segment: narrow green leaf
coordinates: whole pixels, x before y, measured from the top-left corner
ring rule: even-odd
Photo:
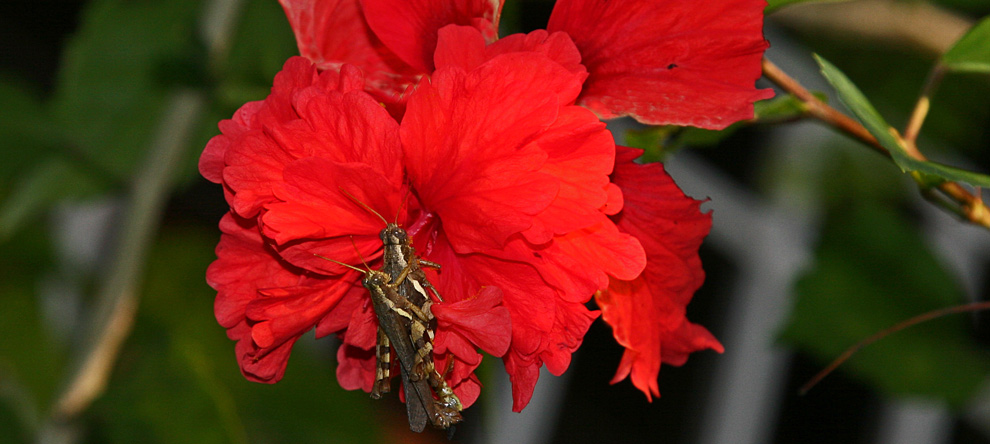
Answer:
[[[794,309],[782,335],[783,339],[818,358],[823,366],[841,354],[845,349],[877,332],[922,313],[966,302],[953,278],[927,249],[921,236],[891,209],[860,205],[832,215],[826,224],[813,268],[797,282]],[[955,406],[961,406],[975,393],[990,369],[990,360],[981,346],[971,338],[967,325],[967,316],[959,315],[929,321],[890,335],[861,350],[838,369],[889,393],[921,395],[942,399]]]
[[[950,71],[961,72],[969,72],[990,73],[990,15],[975,25],[942,56],[941,65]]]
[[[829,3],[847,1],[849,0],[768,0],[768,5],[765,9],[765,15],[773,12],[780,8],[791,5],[801,3]]]
[[[924,175],[930,175],[944,180],[965,182],[975,186],[990,187],[990,176],[969,171],[935,162],[917,160],[909,156],[897,138],[891,133],[892,129],[858,88],[841,71],[826,60],[816,54],[815,58],[818,62],[825,77],[836,90],[840,99],[858,118],[872,135],[876,137],[881,145],[889,151],[895,163],[900,167],[903,172],[911,172],[916,171]]]

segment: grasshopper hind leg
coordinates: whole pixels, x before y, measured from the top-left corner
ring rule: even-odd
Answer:
[[[377,332],[376,359],[376,370],[375,379],[371,394],[372,399],[379,399],[382,394],[390,392],[391,354],[391,345],[388,337],[384,330],[379,328]]]

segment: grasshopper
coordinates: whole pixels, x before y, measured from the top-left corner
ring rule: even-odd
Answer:
[[[408,331],[416,352],[409,378],[414,381],[426,379],[435,391],[439,399],[437,403],[441,413],[440,424],[434,422],[435,426],[446,429],[451,424],[459,422],[462,405],[456,395],[435,367],[433,359],[433,348],[434,332],[430,324],[434,318],[430,309],[434,297],[439,301],[443,301],[439,294],[426,277],[423,266],[439,269],[440,265],[420,258],[412,246],[407,232],[396,223],[387,221],[377,212],[346,191],[341,189],[346,196],[383,221],[387,225],[381,231],[379,236],[383,243],[383,272],[389,275],[399,297],[411,304],[402,304],[418,310],[410,310],[417,316],[410,316],[408,312],[402,315],[409,321],[410,327]],[[390,365],[388,361],[389,337],[379,334],[378,360],[380,372],[376,371],[376,382],[372,394],[388,392],[390,375],[389,371]]]
[[[411,331],[429,329],[424,324],[427,315],[399,293],[398,287],[386,272],[374,270],[362,270],[332,259],[317,255],[322,258],[361,272],[365,274],[361,284],[370,292],[373,307],[379,322],[377,354],[378,362],[375,382],[371,395],[375,399],[380,398],[381,394],[390,391],[389,378],[391,348],[394,347],[399,361],[404,388],[410,429],[417,432],[423,431],[427,422],[438,428],[447,429],[461,420],[460,411],[449,408],[447,402],[434,399],[432,388],[426,377],[414,377],[414,369],[417,364],[419,355]]]

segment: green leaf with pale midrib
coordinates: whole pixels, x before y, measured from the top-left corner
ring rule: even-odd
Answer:
[[[816,54],[815,58],[818,62],[825,77],[835,89],[840,99],[858,118],[864,126],[878,141],[885,148],[889,151],[894,162],[905,172],[917,171],[922,174],[931,175],[943,180],[965,182],[975,186],[990,187],[990,176],[930,161],[921,161],[910,157],[894,135],[890,133],[891,127],[876,110],[870,102],[848,77],[826,60]]]

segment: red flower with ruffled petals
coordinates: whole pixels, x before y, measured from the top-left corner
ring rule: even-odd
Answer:
[[[288,60],[266,101],[248,103],[220,125],[222,134],[209,141],[199,163],[205,178],[223,185],[232,212],[223,220],[218,256],[207,275],[217,293],[216,316],[236,345],[241,370],[251,381],[274,382],[281,378],[294,340],[313,326],[319,337],[334,333],[342,338],[336,374],[343,388],[370,390],[374,379],[376,316],[358,273],[321,258],[380,267],[382,221],[354,200],[404,225],[420,255],[443,266],[442,271],[424,270],[444,300],[432,305],[437,322],[433,359],[466,408],[480,395],[480,384],[473,372],[481,362],[480,350],[502,358],[513,385],[514,411],[528,404],[542,365],[557,375],[565,371],[591,322],[601,314],[626,352],[613,382],[629,377],[649,398],[659,395],[657,377],[661,362],[680,366],[692,351],[723,348],[705,328],[686,321],[685,307],[705,276],[696,252],[710,227],[710,215],[699,212],[700,203],[685,196],[658,165],[635,165],[636,151],[617,147],[598,117],[630,116],[650,124],[686,124],[716,129],[752,115],[752,103],[771,94],[753,87],[766,43],[761,36],[763,0],[736,0],[710,6],[673,0],[651,1],[559,0],[546,30],[496,39],[501,0],[281,0],[304,57]],[[585,307],[594,294],[601,313]]]

